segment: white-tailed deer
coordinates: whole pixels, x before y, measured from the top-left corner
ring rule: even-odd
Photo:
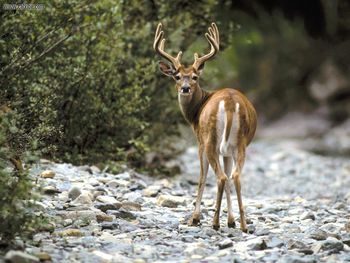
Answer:
[[[208,171],[209,163],[215,173],[217,178],[217,191],[216,208],[213,221],[213,229],[219,229],[220,225],[219,219],[221,203],[224,189],[227,197],[228,215],[228,227],[235,227],[235,222],[233,214],[230,193],[230,186],[228,178],[232,176],[236,191],[240,214],[240,228],[246,232],[247,228],[241,194],[240,176],[245,160],[245,151],[252,139],[255,133],[257,121],[256,111],[252,105],[244,95],[237,90],[225,88],[214,92],[209,92],[200,88],[198,81],[205,62],[213,57],[219,51],[219,33],[216,24],[212,23],[205,36],[209,43],[211,48],[209,53],[200,57],[195,52],[193,65],[189,67],[182,65],[180,61],[182,53],[181,50],[175,58],[164,51],[164,46],[165,40],[163,37],[162,25],[160,22],[155,33],[154,47],[155,51],[161,56],[171,63],[159,62],[160,71],[175,80],[178,94],[178,99],[181,110],[186,120],[190,123],[198,142],[199,148],[200,172],[200,176],[198,188],[198,193],[193,214],[189,222],[190,225],[197,225],[200,221],[200,206]],[[219,159],[223,155],[224,170],[222,169]],[[235,163],[235,169],[232,171],[233,159]]]

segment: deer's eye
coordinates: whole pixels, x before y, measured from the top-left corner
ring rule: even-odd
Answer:
[[[192,78],[195,82],[198,78],[198,76],[194,75],[193,74]]]
[[[176,80],[180,80],[180,76],[178,75],[176,75],[175,78]]]

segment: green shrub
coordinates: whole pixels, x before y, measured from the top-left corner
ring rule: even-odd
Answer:
[[[6,132],[11,133],[16,131],[17,127],[13,125],[11,118],[5,118],[4,115],[0,115],[0,223],[0,244],[4,244],[8,245],[16,235],[24,236],[30,233],[39,221],[34,212],[34,201],[36,198],[35,192],[33,191],[34,185],[29,176],[28,169],[22,169],[20,162],[16,167],[16,155],[9,146]],[[32,156],[24,153],[24,158],[27,162],[31,162]],[[10,164],[12,160],[12,165]]]
[[[164,79],[158,80],[157,67],[158,58],[152,48],[155,27],[160,20],[167,24],[167,35],[172,41],[170,45],[177,49],[183,38],[178,36],[184,35],[187,41],[195,39],[197,35],[189,35],[194,24],[198,30],[209,24],[205,19],[198,24],[196,18],[200,13],[206,19],[213,3],[204,1],[200,6],[194,9],[193,5],[180,1],[175,5],[166,1],[159,1],[154,5],[152,1],[141,4],[137,1],[61,1],[56,0],[45,3],[44,10],[38,11],[4,12],[0,14],[1,18],[0,32],[3,32],[0,42],[0,86],[0,106],[5,104],[12,109],[18,128],[13,139],[14,149],[27,150],[33,140],[37,141],[38,147],[44,155],[58,159],[77,163],[86,162],[96,162],[109,160],[128,161],[136,167],[144,163],[144,153],[156,147],[167,135],[177,134],[177,124],[182,120],[176,104],[176,95],[171,82]],[[186,48],[186,44],[182,44],[181,48]]]

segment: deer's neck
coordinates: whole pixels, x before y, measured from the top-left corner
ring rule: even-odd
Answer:
[[[196,90],[191,98],[185,96],[181,96],[181,94],[180,93],[178,97],[180,108],[181,110],[185,119],[193,126],[197,124],[200,112],[203,106],[209,97],[210,93],[204,90],[203,90],[198,86]]]

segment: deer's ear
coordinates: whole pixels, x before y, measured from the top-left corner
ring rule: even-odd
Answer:
[[[206,63],[203,63],[198,67],[197,72],[199,76],[202,72],[204,68],[205,64]]]
[[[167,76],[173,76],[176,71],[174,67],[173,66],[173,65],[166,63],[162,61],[160,61],[159,64],[159,68],[162,73]]]

